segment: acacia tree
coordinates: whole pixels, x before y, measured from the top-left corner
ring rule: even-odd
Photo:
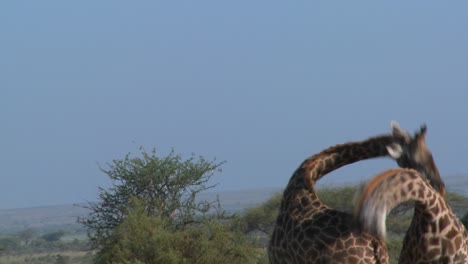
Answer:
[[[136,198],[143,203],[145,214],[150,217],[157,217],[168,220],[174,227],[179,228],[198,221],[200,217],[213,210],[222,216],[218,201],[197,201],[196,198],[199,193],[216,186],[208,182],[215,172],[221,172],[221,166],[224,162],[209,161],[201,156],[197,157],[193,154],[190,158],[184,160],[182,156],[171,151],[169,155],[162,157],[158,157],[154,148],[149,154],[140,146],[140,156],[131,157],[130,152],[122,159],[116,159],[107,164],[108,169],[100,168],[112,181],[111,187],[107,189],[99,187],[99,197],[98,202],[89,202],[83,206],[92,212],[87,216],[78,218],[78,222],[84,225],[88,230],[88,234],[94,247],[103,246],[114,230],[126,217],[126,210],[132,198]]]

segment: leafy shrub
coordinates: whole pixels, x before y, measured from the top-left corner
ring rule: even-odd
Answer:
[[[2,252],[8,251],[12,251],[17,250],[20,246],[20,242],[18,238],[14,237],[0,237],[0,251],[4,251]]]
[[[257,259],[260,253],[253,243],[240,231],[231,229],[229,225],[216,220],[207,218],[198,223],[186,226],[182,229],[177,229],[164,218],[148,216],[145,212],[140,202],[134,201],[126,218],[114,231],[105,247],[97,255],[97,263],[134,263],[139,261],[143,263],[246,263],[257,263]]]

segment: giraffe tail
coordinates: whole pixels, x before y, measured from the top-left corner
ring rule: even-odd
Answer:
[[[370,233],[382,239],[386,237],[386,227],[385,223],[387,214],[396,206],[406,201],[411,200],[420,201],[422,198],[419,192],[426,188],[432,189],[417,171],[410,169],[390,169],[379,174],[369,181],[358,197],[355,208],[354,217],[360,229]]]

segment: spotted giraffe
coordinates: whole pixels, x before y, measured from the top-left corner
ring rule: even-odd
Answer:
[[[399,263],[406,264],[453,263],[468,264],[468,234],[464,226],[451,209],[444,199],[445,190],[441,191],[433,188],[428,180],[422,177],[420,173],[411,169],[392,169],[382,173],[370,180],[358,199],[355,216],[363,230],[376,236],[383,240],[386,232],[385,222],[387,214],[400,203],[407,201],[415,201],[415,209],[411,224],[405,236],[400,254]]]
[[[369,233],[359,231],[354,228],[352,215],[330,208],[319,199],[315,190],[315,183],[326,174],[345,165],[367,159],[387,156],[396,157],[396,153],[400,153],[397,160],[400,165],[424,170],[425,175],[436,183],[440,177],[437,171],[431,171],[435,166],[430,152],[424,144],[422,149],[416,148],[423,145],[414,144],[414,141],[419,140],[421,132],[412,137],[395,123],[392,123],[392,134],[374,137],[358,142],[351,142],[331,147],[305,160],[293,174],[283,194],[280,210],[268,249],[270,263],[367,263],[388,263],[388,253],[385,243],[379,238]]]

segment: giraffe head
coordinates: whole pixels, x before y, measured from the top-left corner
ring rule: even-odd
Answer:
[[[391,124],[392,129],[392,133],[399,143],[393,143],[387,146],[387,150],[390,156],[397,161],[398,165],[403,168],[411,168],[420,172],[424,177],[428,179],[432,187],[438,191],[444,197],[446,193],[445,185],[441,177],[438,169],[435,163],[431,152],[426,145],[425,137],[427,130],[426,125],[422,125],[419,131],[416,132],[413,137],[407,132],[401,128],[394,120]]]

